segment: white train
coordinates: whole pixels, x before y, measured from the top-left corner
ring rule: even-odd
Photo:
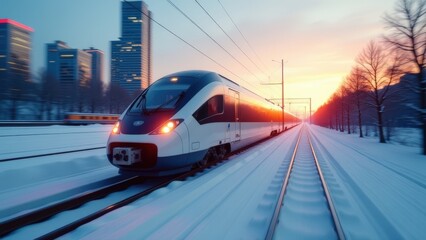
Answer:
[[[299,123],[299,119],[289,113],[285,112],[285,126],[283,130],[281,108],[230,80],[214,72],[202,71],[185,71],[168,75],[156,81],[148,88],[123,112],[109,137],[107,149],[107,155],[110,162],[119,168],[121,173],[135,173],[141,175],[164,175],[173,174],[190,170],[195,165],[202,165],[213,158],[223,158],[225,154],[282,131]]]

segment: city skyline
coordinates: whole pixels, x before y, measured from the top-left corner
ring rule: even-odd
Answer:
[[[306,0],[295,3],[272,1],[220,1],[199,1],[213,16],[260,68],[261,72],[246,59],[204,13],[195,2],[173,2],[181,9],[202,26],[211,35],[250,69],[255,74],[251,74],[216,46],[178,11],[165,1],[145,1],[152,12],[155,19],[214,59],[229,67],[238,77],[234,76],[157,25],[153,24],[153,80],[176,71],[191,69],[203,69],[216,71],[238,82],[242,85],[268,98],[279,98],[281,92],[278,86],[265,86],[263,83],[280,81],[281,77],[281,66],[271,60],[285,60],[285,97],[312,97],[314,110],[337,88],[339,83],[349,72],[357,55],[369,41],[382,35],[384,31],[382,17],[386,11],[392,10],[395,1],[357,2],[328,0],[320,2],[311,0]],[[82,49],[94,47],[104,51],[106,60],[105,79],[109,81],[109,67],[110,53],[108,47],[109,42],[119,36],[120,1],[113,0],[103,1],[66,1],[58,2],[47,0],[42,0],[35,3],[30,1],[6,1],[1,2],[4,7],[0,10],[0,18],[10,18],[34,28],[32,60],[32,72],[37,75],[40,68],[44,67],[44,43],[61,40],[76,48]],[[247,46],[221,7],[221,2],[257,53],[258,59]],[[19,6],[25,2],[25,10]]]

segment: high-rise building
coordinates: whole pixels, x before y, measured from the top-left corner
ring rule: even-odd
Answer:
[[[91,72],[92,82],[96,82],[96,84],[101,84],[103,81],[103,77],[104,57],[104,52],[98,49],[92,47],[89,49],[84,49],[84,51],[90,54],[91,54],[92,58],[91,67]]]
[[[92,78],[92,55],[85,51],[78,49],[73,49],[68,46],[65,42],[60,41],[56,41],[53,43],[47,43],[47,73],[51,76],[58,80],[61,86],[69,85],[76,86],[88,86]]]
[[[15,81],[19,80],[26,81],[30,81],[30,64],[31,42],[31,34],[33,29],[23,24],[11,19],[0,19],[0,81],[4,81],[8,80]]]
[[[53,43],[47,43],[47,74],[59,82],[60,99],[60,103],[65,110],[70,111],[84,111],[84,103],[90,94],[88,91],[91,87],[92,73],[92,55],[89,53],[79,49],[70,48],[65,42],[60,41],[56,41]]]
[[[151,21],[150,17],[151,13],[148,9],[147,5],[142,1],[123,1],[121,4],[122,9],[121,18],[121,37],[115,41],[111,41],[111,84],[117,84],[130,93],[143,90],[149,86],[152,80],[151,39]]]

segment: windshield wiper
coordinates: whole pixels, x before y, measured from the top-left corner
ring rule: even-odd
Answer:
[[[176,105],[183,97],[185,93],[185,91],[183,91],[178,95],[177,95],[165,102],[159,105],[159,106],[154,109],[149,111],[151,113],[156,112],[160,109],[167,105],[176,100],[175,104],[173,105]]]
[[[143,113],[146,113],[146,92],[143,92],[140,97],[140,98],[133,108],[137,109],[141,109]]]

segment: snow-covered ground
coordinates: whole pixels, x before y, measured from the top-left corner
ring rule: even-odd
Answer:
[[[324,128],[312,127],[316,142],[319,158],[329,172],[326,177],[331,189],[345,232],[349,236],[362,232],[365,238],[382,239],[422,239],[426,234],[426,187],[426,156],[420,154],[420,149],[416,147],[410,147],[392,144],[379,144],[376,139],[360,139],[355,135],[349,135],[329,130]],[[347,205],[351,206],[344,211],[338,210]]]
[[[0,162],[0,221],[15,215],[74,195],[79,193],[123,179],[118,173],[116,168],[110,165],[105,155],[105,149],[87,151],[10,161]],[[88,126],[72,126],[30,127],[0,128],[0,159],[4,159],[4,156],[18,157],[44,153],[60,152],[65,150],[86,148],[92,145],[105,146],[108,134],[112,126],[104,125],[90,125]]]
[[[135,239],[169,239],[184,238],[207,239],[262,239],[265,235],[285,173],[285,167],[288,163],[297,134],[298,127],[276,137],[236,156],[217,167],[184,181],[175,182],[129,205],[92,222],[63,237],[65,239],[85,238],[90,239],[114,238]],[[389,144],[379,144],[376,139],[361,139],[354,135],[350,135],[314,126],[310,127],[319,160],[345,234],[348,239],[424,239],[426,232],[426,157],[420,154],[420,148]],[[72,178],[85,175],[89,179],[97,176],[84,173],[101,171],[103,175],[117,174],[117,170],[109,164],[105,157],[104,150],[95,150],[87,153],[82,152],[47,158],[15,161],[0,163],[0,201],[7,202],[17,195],[33,192],[33,197],[47,193],[55,188],[49,186],[66,182],[77,185],[79,181]],[[37,141],[38,135],[26,137],[26,142]],[[52,135],[52,140],[46,140],[45,144],[58,141],[58,136]],[[0,221],[7,216],[0,209]],[[26,176],[35,176],[36,181]],[[17,142],[9,146],[19,146]],[[92,181],[102,181],[101,177]],[[0,145],[4,144],[0,137]]]
[[[422,129],[418,128],[399,128],[393,127],[389,129],[385,127],[384,130],[386,141],[391,144],[408,146],[413,147],[421,147],[422,141],[421,143],[422,138],[421,133],[422,135]],[[374,126],[363,126],[363,132],[364,138],[375,139],[378,141],[378,129]],[[359,131],[357,127],[353,127],[351,133],[351,134],[359,136]]]
[[[106,140],[112,128],[112,125],[88,125],[86,126],[54,126],[32,127],[0,127],[0,160],[3,159],[29,156],[34,155],[51,153],[74,150],[101,147],[106,146]]]

